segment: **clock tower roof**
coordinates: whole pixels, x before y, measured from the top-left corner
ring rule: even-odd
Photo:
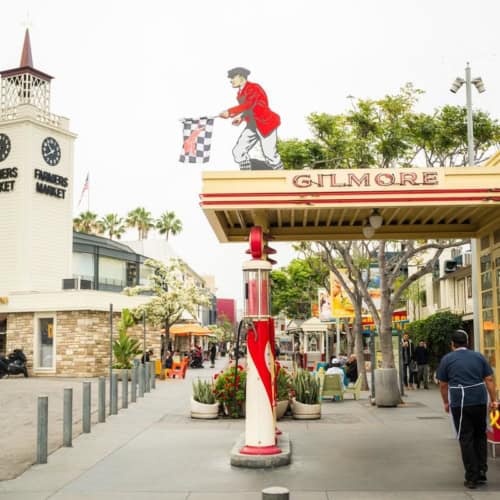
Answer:
[[[0,76],[4,78],[17,75],[29,73],[43,80],[50,81],[53,77],[45,73],[34,68],[32,54],[30,37],[28,28],[26,29],[21,57],[20,66],[16,68],[5,70],[0,71]]]

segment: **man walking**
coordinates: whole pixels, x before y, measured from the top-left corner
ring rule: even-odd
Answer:
[[[429,389],[428,384],[429,373],[428,358],[428,350],[425,342],[420,340],[419,345],[415,350],[415,359],[417,363],[418,368],[417,377],[417,389],[419,389],[423,380],[424,389]]]
[[[276,146],[277,142],[277,129],[280,124],[280,117],[269,108],[267,96],[261,86],[247,80],[250,71],[246,68],[236,67],[227,72],[233,88],[238,88],[237,100],[240,104],[220,113],[221,118],[234,118],[233,125],[239,125],[242,121],[246,121],[246,127],[241,134],[232,152],[234,159],[240,166],[240,170],[250,170],[251,165],[248,153],[259,142],[267,164],[271,169],[284,169]]]
[[[468,337],[466,332],[462,330],[456,330],[452,335],[452,352],[444,356],[437,371],[437,377],[440,382],[440,389],[445,411],[451,413],[460,444],[463,463],[465,470],[465,479],[464,486],[471,489],[477,488],[478,484],[486,484],[487,458],[486,424],[488,395],[490,399],[490,409],[497,409],[496,390],[491,368],[482,354],[467,350]]]

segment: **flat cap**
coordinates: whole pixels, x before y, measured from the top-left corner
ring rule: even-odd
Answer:
[[[245,78],[247,78],[251,71],[247,69],[242,67],[236,67],[229,70],[228,71],[228,78],[232,78],[237,75],[241,75]]]

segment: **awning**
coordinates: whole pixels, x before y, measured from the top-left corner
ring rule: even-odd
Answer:
[[[212,331],[209,329],[198,324],[177,324],[179,325],[174,325],[170,327],[170,335],[181,336],[207,336],[212,335]]]

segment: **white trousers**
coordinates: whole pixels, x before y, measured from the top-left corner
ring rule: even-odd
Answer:
[[[257,130],[253,130],[247,127],[246,127],[241,134],[232,152],[234,160],[240,164],[244,164],[249,163],[249,158],[248,153],[259,141],[266,161],[273,169],[281,169],[283,168],[280,156],[277,150],[277,131],[276,129],[268,135],[264,136]]]

